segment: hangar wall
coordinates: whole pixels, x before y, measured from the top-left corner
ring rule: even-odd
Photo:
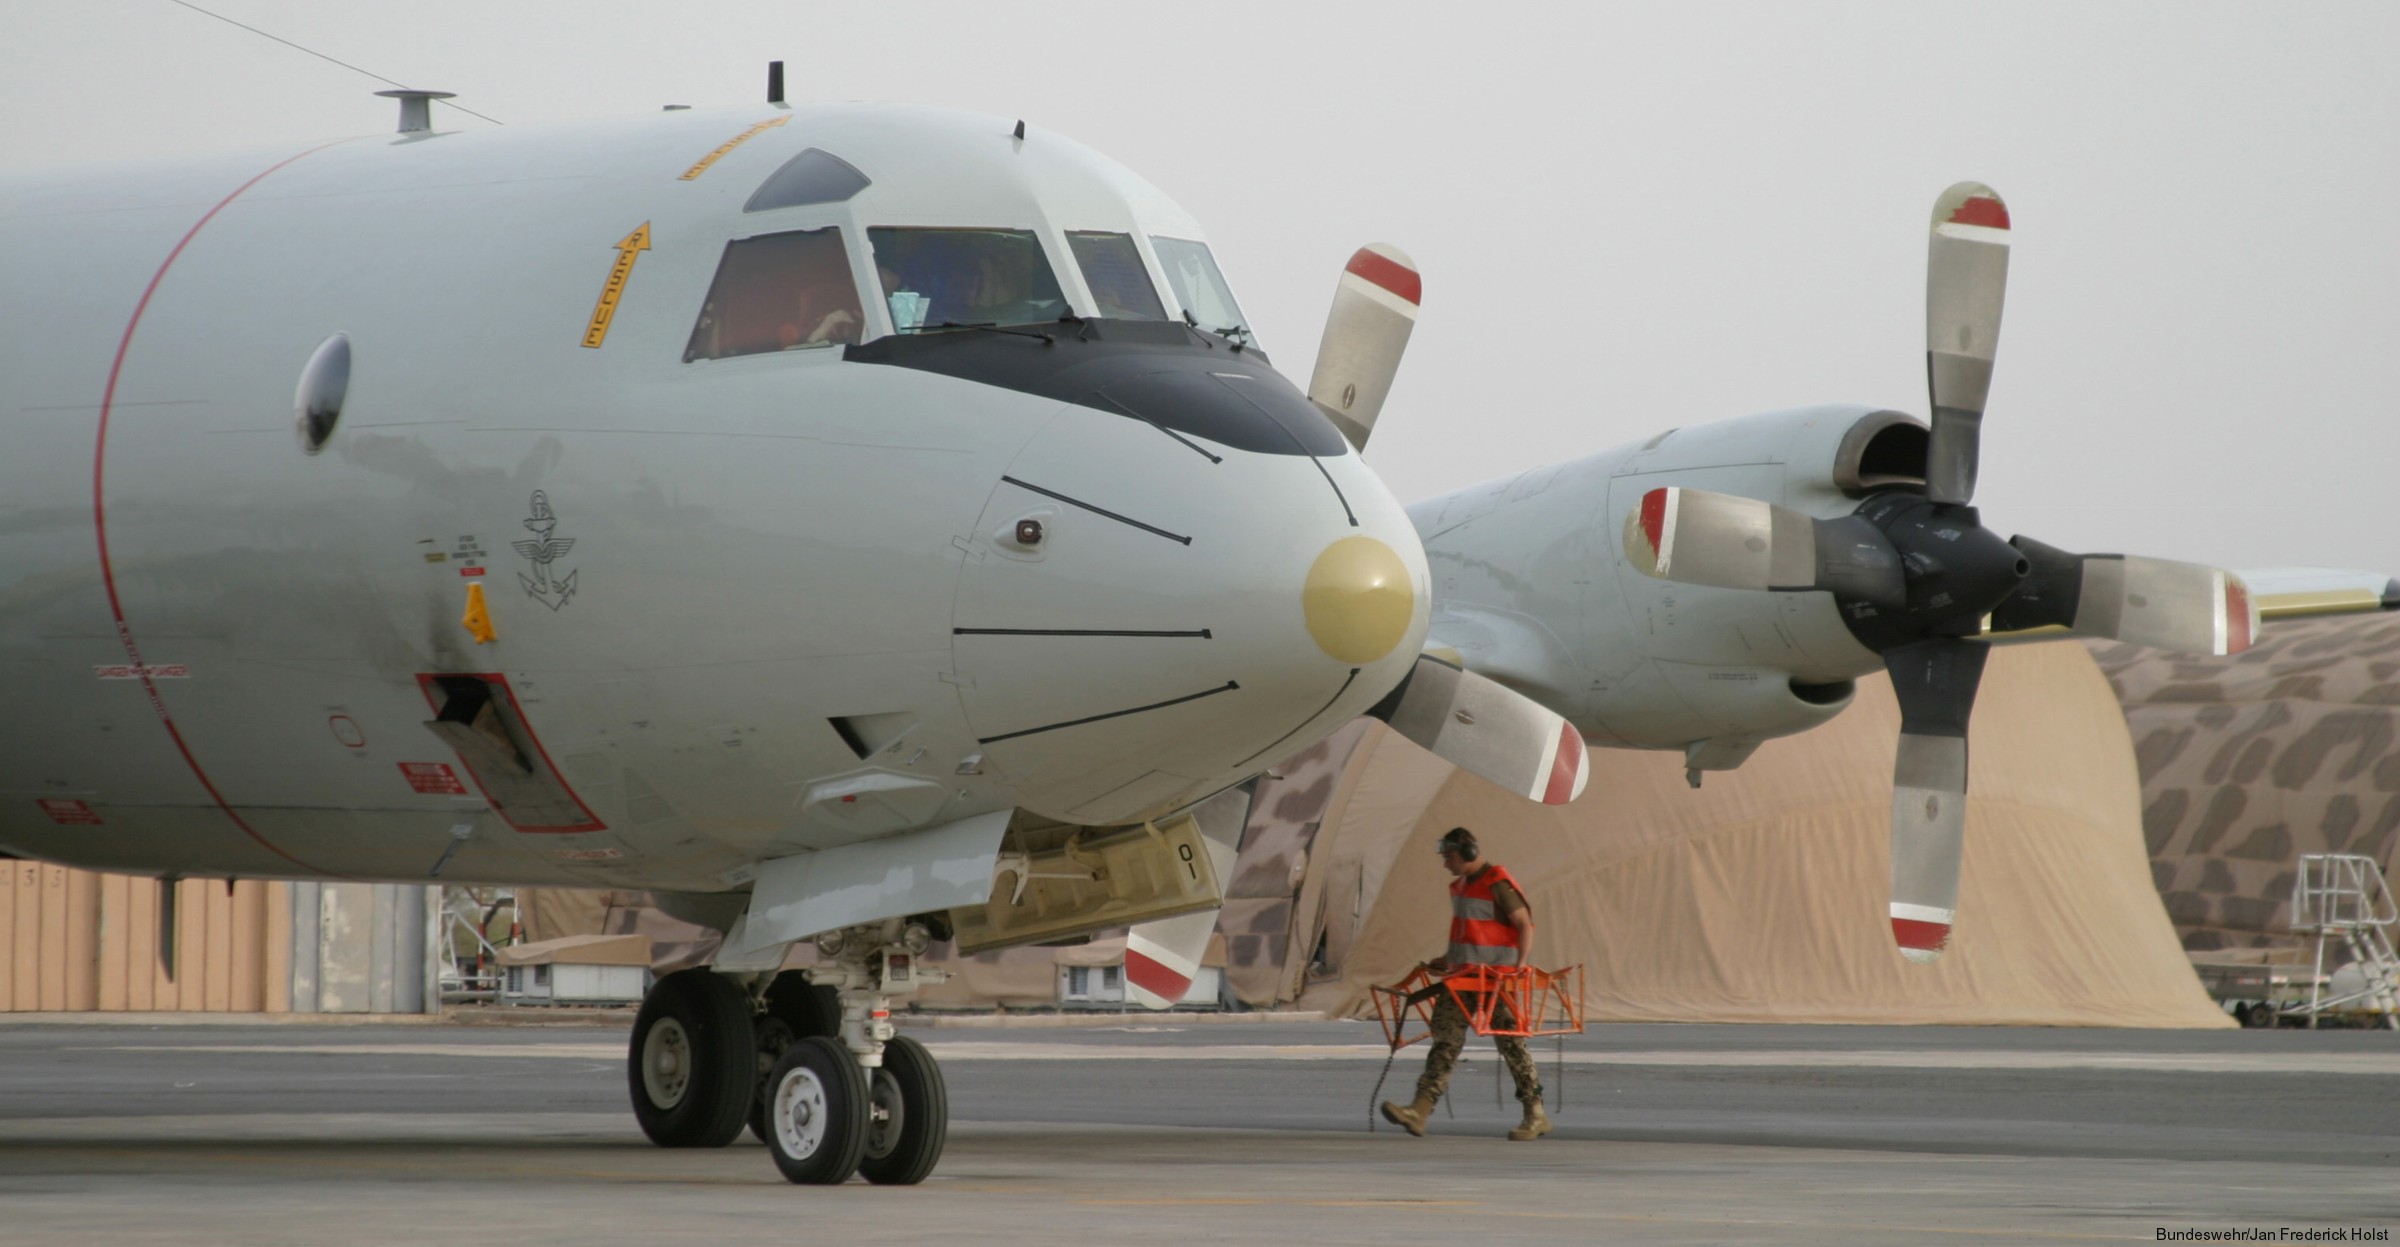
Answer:
[[[0,1012],[101,1011],[424,1013],[430,998],[426,954],[433,890],[409,885],[330,884],[186,879],[176,884],[177,975],[171,980],[159,964],[160,888],[155,879],[96,873],[31,861],[5,861],[7,886],[0,888]]]

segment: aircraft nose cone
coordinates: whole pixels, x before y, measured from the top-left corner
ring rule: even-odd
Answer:
[[[1304,619],[1309,635],[1325,654],[1344,664],[1369,664],[1388,656],[1405,639],[1415,611],[1416,597],[1405,562],[1389,545],[1371,536],[1352,535],[1333,542],[1320,553],[1307,572],[1301,594]]]

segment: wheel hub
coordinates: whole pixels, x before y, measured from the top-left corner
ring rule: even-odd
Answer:
[[[681,1103],[690,1086],[691,1052],[690,1038],[680,1023],[671,1018],[662,1018],[654,1024],[644,1039],[642,1058],[643,1088],[653,1104],[662,1109],[670,1109]]]
[[[771,1123],[785,1152],[796,1159],[813,1156],[826,1139],[826,1089],[814,1074],[804,1069],[793,1069],[776,1089]]]

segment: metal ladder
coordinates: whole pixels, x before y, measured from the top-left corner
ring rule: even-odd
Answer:
[[[2396,957],[2388,930],[2400,917],[2391,892],[2374,858],[2349,854],[2302,854],[2294,885],[2292,930],[2315,936],[2315,970],[2305,1011],[2313,1030],[2320,1015],[2331,1010],[2353,1010],[2380,1013],[2386,1027],[2400,1031],[2400,957]],[[2364,977],[2362,988],[2338,995],[2329,995],[2325,967],[2328,942],[2337,940]]]

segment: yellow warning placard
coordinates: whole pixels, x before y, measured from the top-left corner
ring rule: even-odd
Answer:
[[[693,181],[704,173],[717,161],[745,142],[768,129],[783,126],[792,118],[788,114],[758,123],[710,152],[682,174],[679,180]]]
[[[616,245],[618,253],[591,317],[581,344],[587,348],[599,348],[604,342],[624,289],[639,253],[651,249],[651,224],[646,221]]]

